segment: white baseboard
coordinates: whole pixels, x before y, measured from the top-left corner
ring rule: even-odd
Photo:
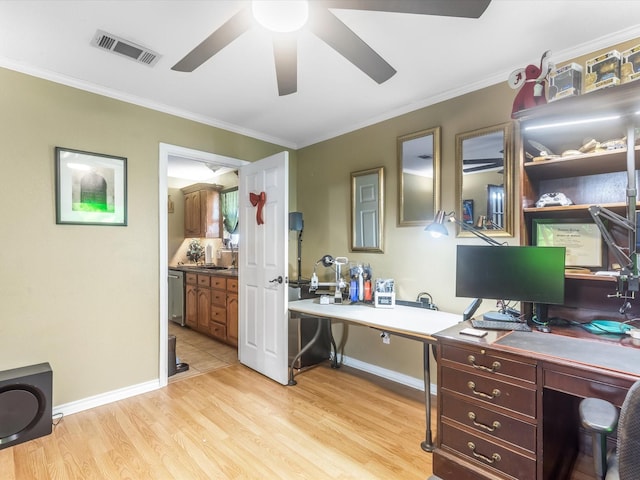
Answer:
[[[64,415],[69,415],[93,408],[155,390],[160,388],[160,381],[158,379],[127,387],[71,402],[53,407],[53,415],[63,414]]]
[[[131,386],[64,404],[53,407],[53,415],[63,414],[64,415],[69,415],[93,408],[155,390],[160,388],[160,383],[158,379]],[[347,356],[342,356],[342,364],[380,377],[424,392],[424,380],[420,379],[358,360]],[[430,391],[432,395],[436,395],[436,385],[430,384]]]
[[[421,377],[420,379],[391,370],[387,369],[346,356],[341,356],[342,362],[345,365],[395,382],[424,392],[424,381]],[[436,395],[436,384],[431,383],[430,388],[430,392],[432,395]]]

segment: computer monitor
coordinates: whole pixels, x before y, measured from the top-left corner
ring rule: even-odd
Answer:
[[[564,304],[565,270],[565,247],[508,246],[483,246],[457,245],[456,277],[456,296],[461,297],[489,299],[535,303],[539,306],[538,315],[546,317],[546,304]],[[538,318],[540,322],[545,323],[547,318]]]

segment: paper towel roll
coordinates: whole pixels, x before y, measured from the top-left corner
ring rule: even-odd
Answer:
[[[212,247],[209,243],[205,248],[205,263],[208,264],[212,263]]]

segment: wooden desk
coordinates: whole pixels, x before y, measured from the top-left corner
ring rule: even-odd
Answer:
[[[628,389],[640,376],[640,346],[629,341],[624,345],[603,341],[594,336],[589,339],[537,332],[503,332],[490,331],[486,337],[479,339],[461,335],[460,330],[470,324],[464,322],[434,335],[440,344],[438,352],[438,442],[433,461],[435,475],[444,480],[512,479],[525,480],[560,480],[569,476],[578,449],[579,433],[578,402],[585,397],[599,397],[621,406]]]
[[[433,310],[396,305],[393,309],[376,308],[371,305],[361,304],[332,304],[324,305],[320,304],[318,299],[308,299],[289,302],[288,306],[290,315],[304,316],[329,319],[328,326],[334,352],[333,359],[333,366],[338,367],[337,350],[331,334],[331,320],[336,320],[368,327],[392,334],[423,342],[423,361],[425,392],[426,426],[425,439],[421,445],[424,450],[431,452],[434,447],[431,423],[430,370],[429,345],[437,342],[432,334],[458,324],[462,316]],[[323,323],[318,321],[318,329],[312,340],[303,348],[293,360],[289,369],[289,385],[295,385],[293,366],[300,355],[304,353],[319,336]]]

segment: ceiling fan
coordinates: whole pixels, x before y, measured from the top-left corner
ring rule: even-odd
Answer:
[[[304,18],[299,28],[305,24],[313,33],[379,84],[383,83],[395,74],[396,70],[332,13],[330,9],[345,9],[472,18],[479,18],[487,8],[491,0],[313,0],[304,3],[308,11],[308,18]],[[263,6],[269,3],[263,0],[253,1],[253,8],[246,7],[241,9],[171,68],[175,71],[192,72],[249,29],[256,11],[256,6]],[[297,92],[297,40],[294,31],[274,32],[273,43],[277,82],[280,97]],[[291,1],[286,8],[291,8]]]

